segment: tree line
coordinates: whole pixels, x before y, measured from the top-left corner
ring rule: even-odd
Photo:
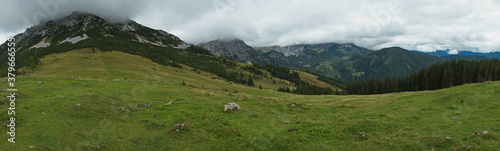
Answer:
[[[488,81],[496,81],[500,80],[500,60],[496,59],[491,59],[489,60],[482,60],[478,61],[474,60],[453,60],[434,64],[427,68],[423,68],[417,72],[407,76],[399,78],[389,76],[384,79],[372,78],[365,79],[348,84],[346,88],[347,93],[360,95],[369,94],[380,94],[396,92],[414,91],[433,90],[447,88],[462,85],[468,83],[476,83]]]

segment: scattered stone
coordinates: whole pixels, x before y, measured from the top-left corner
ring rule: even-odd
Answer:
[[[451,119],[455,120],[459,118],[458,117],[454,117]]]
[[[48,115],[46,113],[42,112],[43,115]]]
[[[40,80],[38,83],[39,84],[43,84]]]
[[[473,147],[469,145],[468,147],[467,145],[467,149],[472,149]]]
[[[365,138],[366,136],[365,132],[361,132],[359,136],[359,138]]]
[[[172,127],[172,131],[174,131],[178,132],[180,128],[182,128],[186,126],[185,124],[174,124]]]
[[[155,115],[155,117],[159,117],[159,115]]]
[[[166,105],[172,105],[173,101],[171,101],[165,104]]]
[[[152,103],[148,103],[144,104],[144,106],[148,107],[152,105]]]
[[[35,147],[33,146],[28,147],[31,149]]]
[[[292,104],[291,107],[295,107],[295,104]]]
[[[174,124],[173,127],[177,128],[184,127],[186,126],[183,124]]]
[[[123,111],[125,110],[123,107],[119,108]]]
[[[483,133],[477,132],[472,135],[474,136],[479,136]]]
[[[101,147],[102,146],[96,145],[90,145],[90,148],[100,149]]]
[[[74,104],[78,107],[81,107],[81,104]]]
[[[484,135],[488,135],[490,133],[488,131],[484,131],[482,134]]]
[[[444,137],[448,140],[452,139],[449,137],[448,137]]]

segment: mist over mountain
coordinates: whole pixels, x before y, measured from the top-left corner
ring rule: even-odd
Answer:
[[[141,25],[131,20],[121,23],[115,23],[109,22],[91,13],[76,11],[70,15],[62,18],[45,22],[45,23],[28,28],[25,32],[18,34],[14,37],[16,40],[16,45],[20,52],[36,48],[54,47],[68,42],[75,44],[81,41],[88,39],[98,40],[107,37],[111,37],[144,43],[148,43],[159,46],[176,46],[185,44],[181,39],[171,34],[161,30],[155,30]],[[0,46],[2,50],[6,49],[6,42]]]

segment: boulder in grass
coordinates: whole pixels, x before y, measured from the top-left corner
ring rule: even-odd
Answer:
[[[482,134],[484,135],[488,135],[490,133],[488,131],[484,131]]]
[[[361,132],[359,136],[359,138],[365,138],[366,137],[366,133],[365,132]]]
[[[234,110],[232,109],[237,108],[239,110],[240,109],[239,105],[238,105],[235,103],[229,103],[229,104],[224,106],[224,111],[230,110]]]

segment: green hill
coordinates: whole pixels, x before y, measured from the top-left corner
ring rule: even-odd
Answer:
[[[140,149],[155,150],[219,150],[223,149],[236,150],[433,150],[466,150],[469,145],[475,150],[494,150],[498,147],[499,120],[496,115],[499,111],[500,83],[492,82],[465,85],[444,90],[364,96],[307,96],[284,93],[229,83],[222,80],[213,79],[209,76],[188,71],[171,71],[183,76],[164,76],[164,83],[155,84],[146,82],[104,81],[51,78],[23,77],[18,79],[18,97],[16,109],[16,144],[7,142],[8,135],[4,133],[0,134],[2,150],[92,150],[136,150]],[[224,112],[224,105],[230,102],[237,103],[241,108],[237,110]],[[8,103],[5,99],[0,102],[0,108],[5,111],[8,107]],[[7,116],[2,112],[2,124],[8,124]],[[489,135],[473,136],[476,132],[482,133],[487,130]],[[365,132],[367,137],[359,138],[360,132]],[[175,127],[174,124],[185,124],[185,127]],[[7,92],[3,89],[0,95],[7,96]],[[4,78],[0,85],[8,85]],[[2,131],[8,131],[8,127],[1,127]],[[165,104],[173,100],[172,106]],[[181,81],[185,81],[186,86],[181,85]],[[168,71],[176,69],[166,67]]]
[[[416,52],[409,51],[398,47],[394,47],[390,48],[385,48],[378,51],[374,51],[368,54],[362,58],[353,62],[353,66],[359,71],[365,73],[359,77],[360,79],[365,78],[369,78],[373,77],[384,78],[388,76],[398,77],[402,77],[418,71],[422,68],[427,67],[437,62],[443,62],[447,60],[445,59],[425,54]]]

